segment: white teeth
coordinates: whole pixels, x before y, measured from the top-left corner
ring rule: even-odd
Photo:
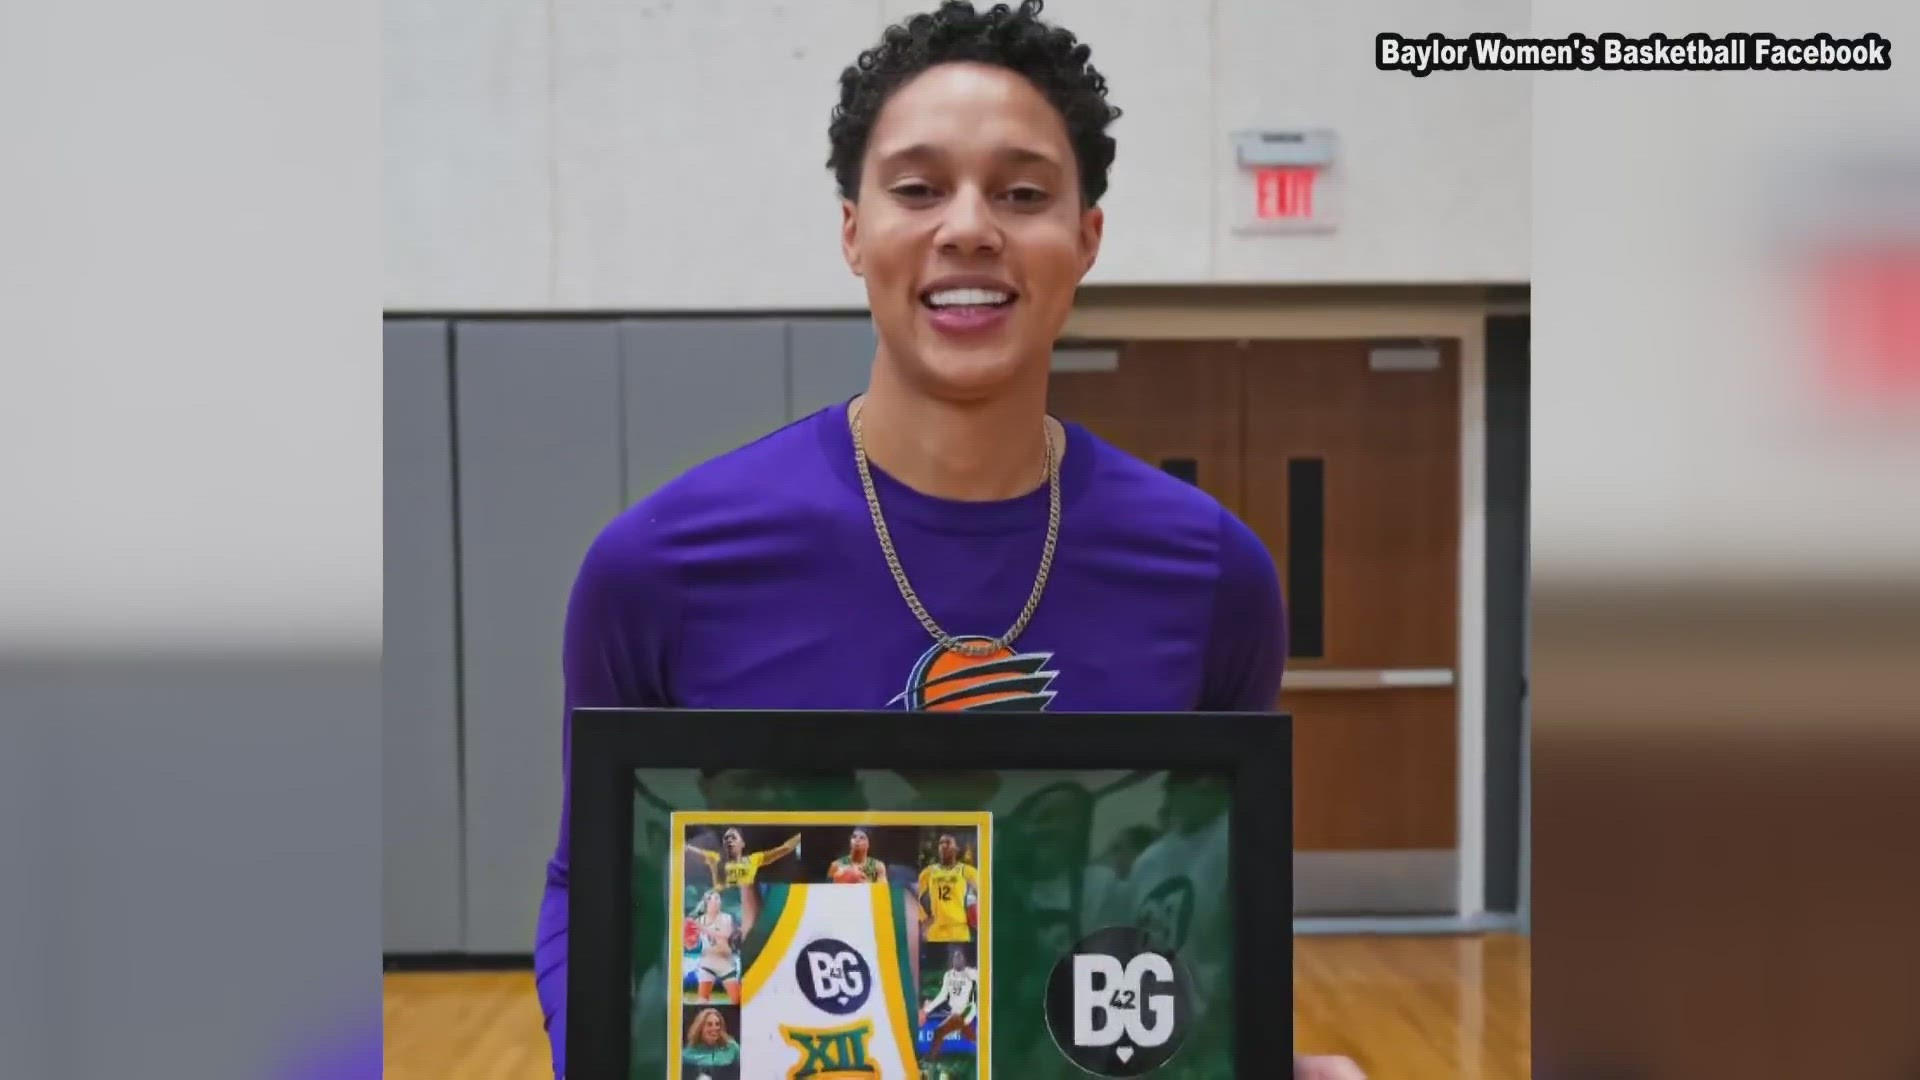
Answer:
[[[935,307],[995,305],[1005,302],[1010,299],[1010,293],[978,288],[959,288],[935,291],[928,296],[928,303]]]

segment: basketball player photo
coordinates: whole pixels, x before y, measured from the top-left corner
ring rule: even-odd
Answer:
[[[923,1077],[959,1080],[972,1076],[977,1054],[976,1009],[978,976],[975,946],[980,878],[975,855],[977,841],[972,830],[963,828],[923,829],[922,864],[916,885],[922,922],[919,979],[923,1000],[917,1042]]]
[[[958,1080],[960,1075],[971,1076],[977,1069],[977,1009],[979,976],[967,946],[955,943],[947,948],[948,963],[939,980],[939,991],[921,1007],[921,1070],[923,1076],[931,1075]],[[967,1073],[956,1074],[938,1064],[950,1050],[955,1052],[946,1059],[963,1056]]]
[[[801,844],[801,836],[796,832],[777,845],[763,850],[748,851],[747,832],[736,826],[730,826],[720,834],[718,850],[698,840],[687,843],[684,849],[689,857],[700,860],[704,864],[714,889],[721,891],[724,901],[737,904],[740,934],[749,933],[758,914],[761,890],[759,880],[762,870],[796,852]]]
[[[737,827],[730,827],[720,836],[723,850],[717,851],[692,844],[687,845],[686,851],[707,863],[712,874],[714,888],[734,888],[753,884],[761,868],[794,852],[800,846],[801,838],[797,833],[777,847],[767,850],[747,853],[744,833]]]
[[[681,1060],[680,1077],[684,1080],[741,1080],[740,1045],[736,1037],[739,1013],[737,1009],[689,1006],[683,1012],[689,1018]]]
[[[952,830],[938,834],[935,858],[923,866],[919,876],[916,890],[929,921],[924,940],[934,946],[970,942],[973,935],[980,875],[972,862],[972,839],[970,835],[964,855],[960,839]]]
[[[991,815],[983,812],[868,812],[856,818],[842,812],[699,811],[673,813],[671,849],[691,853],[672,860],[668,896],[697,897],[669,945],[669,1045],[685,1076],[785,1077],[789,1080],[819,1080],[856,1075],[972,1079],[988,1076],[990,1059]],[[757,896],[757,916],[749,930],[729,903],[729,896]],[[687,838],[716,828],[727,848],[716,856]],[[777,833],[788,838],[754,862],[749,841]],[[724,886],[729,862],[743,866],[733,889],[713,887],[715,860]],[[786,858],[776,881],[758,874],[774,858]]]
[[[873,857],[871,832],[865,827],[856,827],[850,832],[846,846],[846,852],[834,861],[828,871],[828,881],[838,884],[886,884],[886,864]]]
[[[724,909],[722,892],[711,890],[703,894],[699,909],[687,920],[685,937],[688,945],[697,950],[697,959],[691,974],[697,986],[698,1002],[713,1002],[716,984],[724,987],[724,1001],[738,1004],[741,973],[738,952],[741,937],[736,916]]]

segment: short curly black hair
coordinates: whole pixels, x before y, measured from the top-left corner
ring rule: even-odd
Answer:
[[[1077,160],[1084,206],[1095,206],[1105,192],[1117,144],[1105,129],[1122,114],[1106,102],[1106,78],[1089,63],[1091,49],[1067,30],[1041,21],[1042,0],[1022,0],[1015,9],[1002,2],[981,13],[967,0],[945,0],[934,14],[921,13],[886,29],[878,46],[865,51],[840,75],[840,98],[828,126],[831,151],[827,165],[835,176],[842,198],[857,200],[865,150],[879,114],[892,92],[928,69],[942,63],[968,61],[996,65],[1018,73],[1040,90],[1062,116]]]

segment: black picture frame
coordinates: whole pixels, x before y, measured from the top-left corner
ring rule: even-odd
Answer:
[[[1195,770],[1226,776],[1231,786],[1228,883],[1236,941],[1234,984],[1236,1074],[1268,1076],[1276,1054],[1292,1056],[1292,720],[1282,713],[973,713],[964,718],[967,739],[928,740],[913,714],[896,711],[776,711],[590,708],[573,712],[567,1057],[568,1080],[630,1080],[633,775],[638,768],[727,769],[826,772],[857,770]],[[716,760],[711,742],[661,737],[662,733],[719,723],[730,732],[725,760]],[[1287,838],[1284,853],[1267,847],[1273,837]]]

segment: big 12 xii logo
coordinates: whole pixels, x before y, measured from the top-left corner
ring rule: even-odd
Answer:
[[[800,951],[794,962],[794,980],[807,1000],[820,1011],[848,1018],[865,1007],[873,992],[873,969],[863,956],[847,943],[829,937],[812,941]],[[833,1028],[803,1027],[782,1024],[778,1029],[784,1042],[803,1056],[785,1075],[791,1080],[823,1080],[827,1078],[880,1077],[881,1071],[870,1055],[873,1023],[865,1018]]]
[[[1177,955],[1151,949],[1147,936],[1136,927],[1122,926],[1100,929],[1082,940],[1053,967],[1047,988],[1046,1011],[1051,1036],[1061,1052],[1082,1070],[1101,1077],[1127,1078],[1145,1075],[1167,1064],[1176,1054],[1193,1023],[1192,979]]]

